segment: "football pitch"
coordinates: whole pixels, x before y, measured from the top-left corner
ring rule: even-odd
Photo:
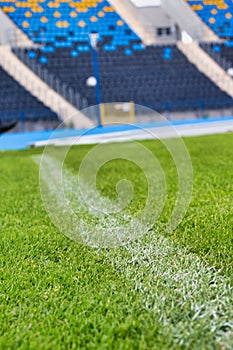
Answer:
[[[177,171],[171,156],[159,141],[153,140],[140,142],[156,156],[164,172],[167,186],[166,202],[160,217],[146,234],[122,246],[98,248],[73,240],[61,233],[51,221],[41,198],[39,182],[39,168],[36,160],[42,155],[43,149],[0,152],[1,197],[0,206],[1,259],[0,264],[0,349],[162,349],[233,349],[233,148],[233,134],[183,138],[191,158],[193,169],[193,191],[190,205],[181,223],[173,232],[167,232],[166,225],[176,202],[178,187]],[[147,182],[142,170],[130,161],[116,159],[106,163],[98,173],[98,191],[102,196],[113,200],[117,197],[116,184],[123,179],[129,180],[135,191],[128,208],[128,215],[132,216],[144,207],[147,196]],[[93,145],[73,146],[66,155],[65,166],[71,178],[87,153],[92,149]],[[95,231],[100,223],[93,222],[88,215],[86,219]],[[72,190],[71,179],[69,185]]]

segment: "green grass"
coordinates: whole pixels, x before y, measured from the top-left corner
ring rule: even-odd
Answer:
[[[162,283],[152,287],[155,294],[157,287],[159,299],[166,295],[167,305],[157,304],[168,315],[165,323],[154,307],[146,305],[143,292],[130,277],[135,266],[123,266],[127,253],[120,248],[116,251],[97,251],[89,247],[73,242],[59,232],[51,222],[43,206],[38,183],[38,167],[33,161],[31,155],[40,154],[43,150],[28,150],[17,152],[0,152],[0,225],[1,229],[0,264],[0,349],[178,349],[232,349],[232,338],[223,342],[218,340],[214,332],[208,329],[208,318],[198,319],[191,330],[189,325],[193,316],[190,312],[188,303],[181,307],[178,302],[181,298],[167,280],[167,290]],[[167,239],[176,248],[171,255],[174,260],[177,252],[183,249],[215,269],[221,269],[221,277],[233,280],[233,159],[232,155],[233,143],[233,134],[184,139],[192,159],[194,174],[194,187],[192,200],[188,211],[179,227],[169,235],[164,229],[176,199],[177,183],[176,170],[168,153],[158,141],[147,141],[143,143],[156,154],[165,171],[168,184],[168,197],[164,211],[158,223],[150,235],[158,235]],[[129,209],[132,213],[142,206],[145,200],[146,182],[143,174],[131,163],[117,160],[107,164],[98,175],[99,190],[106,196],[116,198],[115,183],[123,177],[129,178],[135,186],[135,197]],[[70,149],[66,162],[69,169],[75,169],[91,146],[81,146]],[[138,274],[145,284],[151,285],[152,277],[150,269],[143,262],[138,270]],[[203,286],[202,292],[208,294],[210,286]],[[229,323],[233,322],[232,309],[231,316]],[[118,255],[122,262],[118,264]]]

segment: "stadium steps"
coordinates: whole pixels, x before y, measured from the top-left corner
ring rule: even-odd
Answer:
[[[66,124],[71,125],[76,128],[88,128],[93,126],[92,122],[78,110],[52,89],[35,74],[23,63],[14,55],[8,46],[2,45],[0,48],[0,65],[4,68],[6,72],[10,75],[28,91],[42,102],[59,116]]]
[[[108,0],[108,1],[111,5],[122,18],[128,25],[140,38],[145,45],[151,45],[155,43],[156,43],[156,38],[147,27],[145,23],[139,14],[138,15],[137,8],[128,0]]]
[[[190,6],[187,2],[187,0],[185,2],[185,6],[188,6],[196,18],[201,22],[202,26],[202,36],[201,40],[205,42],[213,42],[220,41],[220,40],[217,34],[206,24],[196,12],[192,10]],[[182,1],[184,0],[180,0]]]
[[[202,27],[202,40],[205,42],[216,42],[220,41],[219,37],[203,22]]]
[[[196,13],[191,9],[189,5],[182,0],[162,0],[162,7],[167,14],[176,21],[180,28],[188,33],[194,40],[211,41],[217,41],[218,39],[217,35],[214,34],[208,26],[204,24],[204,23]]]
[[[0,8],[0,24],[1,22],[0,31],[0,43],[3,44],[8,44],[12,46],[32,47],[34,45],[33,41],[29,39],[25,33],[18,27],[16,25],[10,18],[11,17],[7,16]]]
[[[215,84],[222,90],[226,92],[230,96],[233,98],[233,79],[225,72],[223,68],[219,65],[199,46],[197,42],[188,43],[184,43],[180,41],[178,43],[178,47],[183,54],[188,58],[188,60],[192,63]]]

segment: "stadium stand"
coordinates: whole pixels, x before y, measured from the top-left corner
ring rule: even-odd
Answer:
[[[192,8],[210,28],[221,38],[229,39],[233,39],[233,19],[232,21],[233,13],[233,5],[232,0],[206,0],[202,1],[192,0],[185,0]]]
[[[164,46],[152,46],[144,48],[138,44],[134,44],[134,50],[127,48],[120,48],[116,51],[107,51],[103,49],[99,49],[99,63],[101,87],[101,98],[103,102],[116,102],[131,101],[162,111],[167,109],[172,110],[178,110],[208,108],[213,109],[232,106],[232,99],[215,85],[191,63],[187,59],[178,49],[176,45]],[[95,104],[95,88],[87,86],[86,81],[93,73],[92,55],[90,50],[74,55],[72,49],[64,48],[46,54],[39,49],[16,49],[15,52],[24,62],[35,68],[37,65],[41,65],[82,95],[86,97],[89,105]]]
[[[67,0],[45,1],[39,0],[27,1],[5,0],[0,2],[0,6],[7,15],[33,40],[37,47],[31,48],[15,48],[14,53],[35,72],[42,71],[37,67],[42,67],[48,72],[49,80],[45,82],[53,88],[50,80],[51,76],[56,78],[88,102],[87,105],[96,104],[95,89],[87,85],[87,79],[94,75],[92,51],[89,34],[93,32],[99,32],[98,51],[101,88],[101,102],[114,102],[133,101],[160,111],[169,110],[174,111],[192,109],[214,109],[232,107],[232,98],[220,89],[193,65],[175,45],[161,45],[144,47],[140,39],[129,27],[106,0]]]
[[[223,68],[227,71],[229,69],[233,67],[233,42],[218,43],[214,42],[216,43],[201,43],[200,46]]]
[[[0,7],[16,24],[22,30],[36,43],[51,44],[46,46],[46,51],[54,50],[54,48],[68,48],[73,46],[73,43],[77,43],[76,48],[77,51],[88,50],[89,40],[89,33],[98,31],[100,36],[99,40],[108,48],[112,50],[118,46],[128,46],[131,41],[139,41],[139,38],[128,26],[115,11],[106,0],[84,0],[74,1],[68,0],[46,1],[36,0],[32,1],[0,0]]]
[[[20,85],[9,75],[0,67],[0,102],[1,100],[0,119],[1,123],[13,121],[18,121],[23,119],[25,121],[36,121],[40,120],[45,121],[54,121],[58,120],[57,115],[44,105],[37,99],[33,96]]]

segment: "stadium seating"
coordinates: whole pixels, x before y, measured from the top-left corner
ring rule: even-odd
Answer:
[[[38,48],[24,49],[15,49],[15,53],[27,64],[38,73],[37,67],[44,67],[54,77],[69,87],[81,97],[87,99],[87,105],[96,104],[95,89],[87,85],[87,79],[94,75],[89,35],[92,32],[99,32],[98,48],[101,88],[101,101],[106,102],[115,102],[132,101],[161,111],[169,109],[174,110],[232,107],[232,98],[215,86],[205,75],[198,71],[174,45],[144,47],[139,38],[128,26],[109,4],[106,0],[56,0],[55,2],[47,0],[30,0],[29,2],[12,0],[0,0],[0,6],[23,31],[36,43],[40,44]],[[189,1],[193,5],[197,5],[199,1],[195,2]]]
[[[49,120],[57,120],[57,115],[50,110],[50,109],[46,107],[20,85],[9,75],[0,67],[0,99],[1,103],[0,118],[0,122],[6,122],[14,120],[18,120],[22,119],[26,121]]]
[[[182,110],[189,109],[210,108],[233,107],[232,98],[222,91],[216,86],[192,64],[187,59],[178,49],[175,45],[167,46],[151,46],[142,50],[137,46],[138,49],[133,51],[129,49],[120,48],[116,51],[106,51],[99,48],[99,63],[101,87],[101,97],[103,102],[117,102],[130,101],[150,107],[160,111],[168,109],[173,110]],[[93,75],[93,68],[91,52],[81,52],[77,55],[73,55],[73,49],[63,48],[57,49],[56,53],[52,52],[45,53],[39,49],[18,49],[14,52],[19,56],[32,67],[36,65],[41,65],[47,68],[51,73],[83,96],[86,97],[89,105],[95,104],[95,88],[87,86],[86,82],[88,78]]]
[[[224,43],[202,43],[200,44],[203,49],[220,65],[227,71],[229,68],[233,68],[233,46],[231,42],[228,42]]]
[[[191,7],[212,30],[221,38],[233,39],[233,4],[232,0],[203,0],[199,1],[195,0],[186,0]]]
[[[16,24],[22,30],[36,43],[40,43],[47,44],[46,50],[52,51],[56,48],[69,48],[73,46],[73,43],[78,43],[76,46],[76,52],[89,50],[89,33],[94,32],[99,32],[99,41],[102,42],[106,50],[113,50],[118,46],[128,46],[131,41],[140,41],[138,37],[128,26],[115,11],[106,0],[58,0],[54,1],[36,0],[23,1],[13,0],[0,0],[0,7]]]

